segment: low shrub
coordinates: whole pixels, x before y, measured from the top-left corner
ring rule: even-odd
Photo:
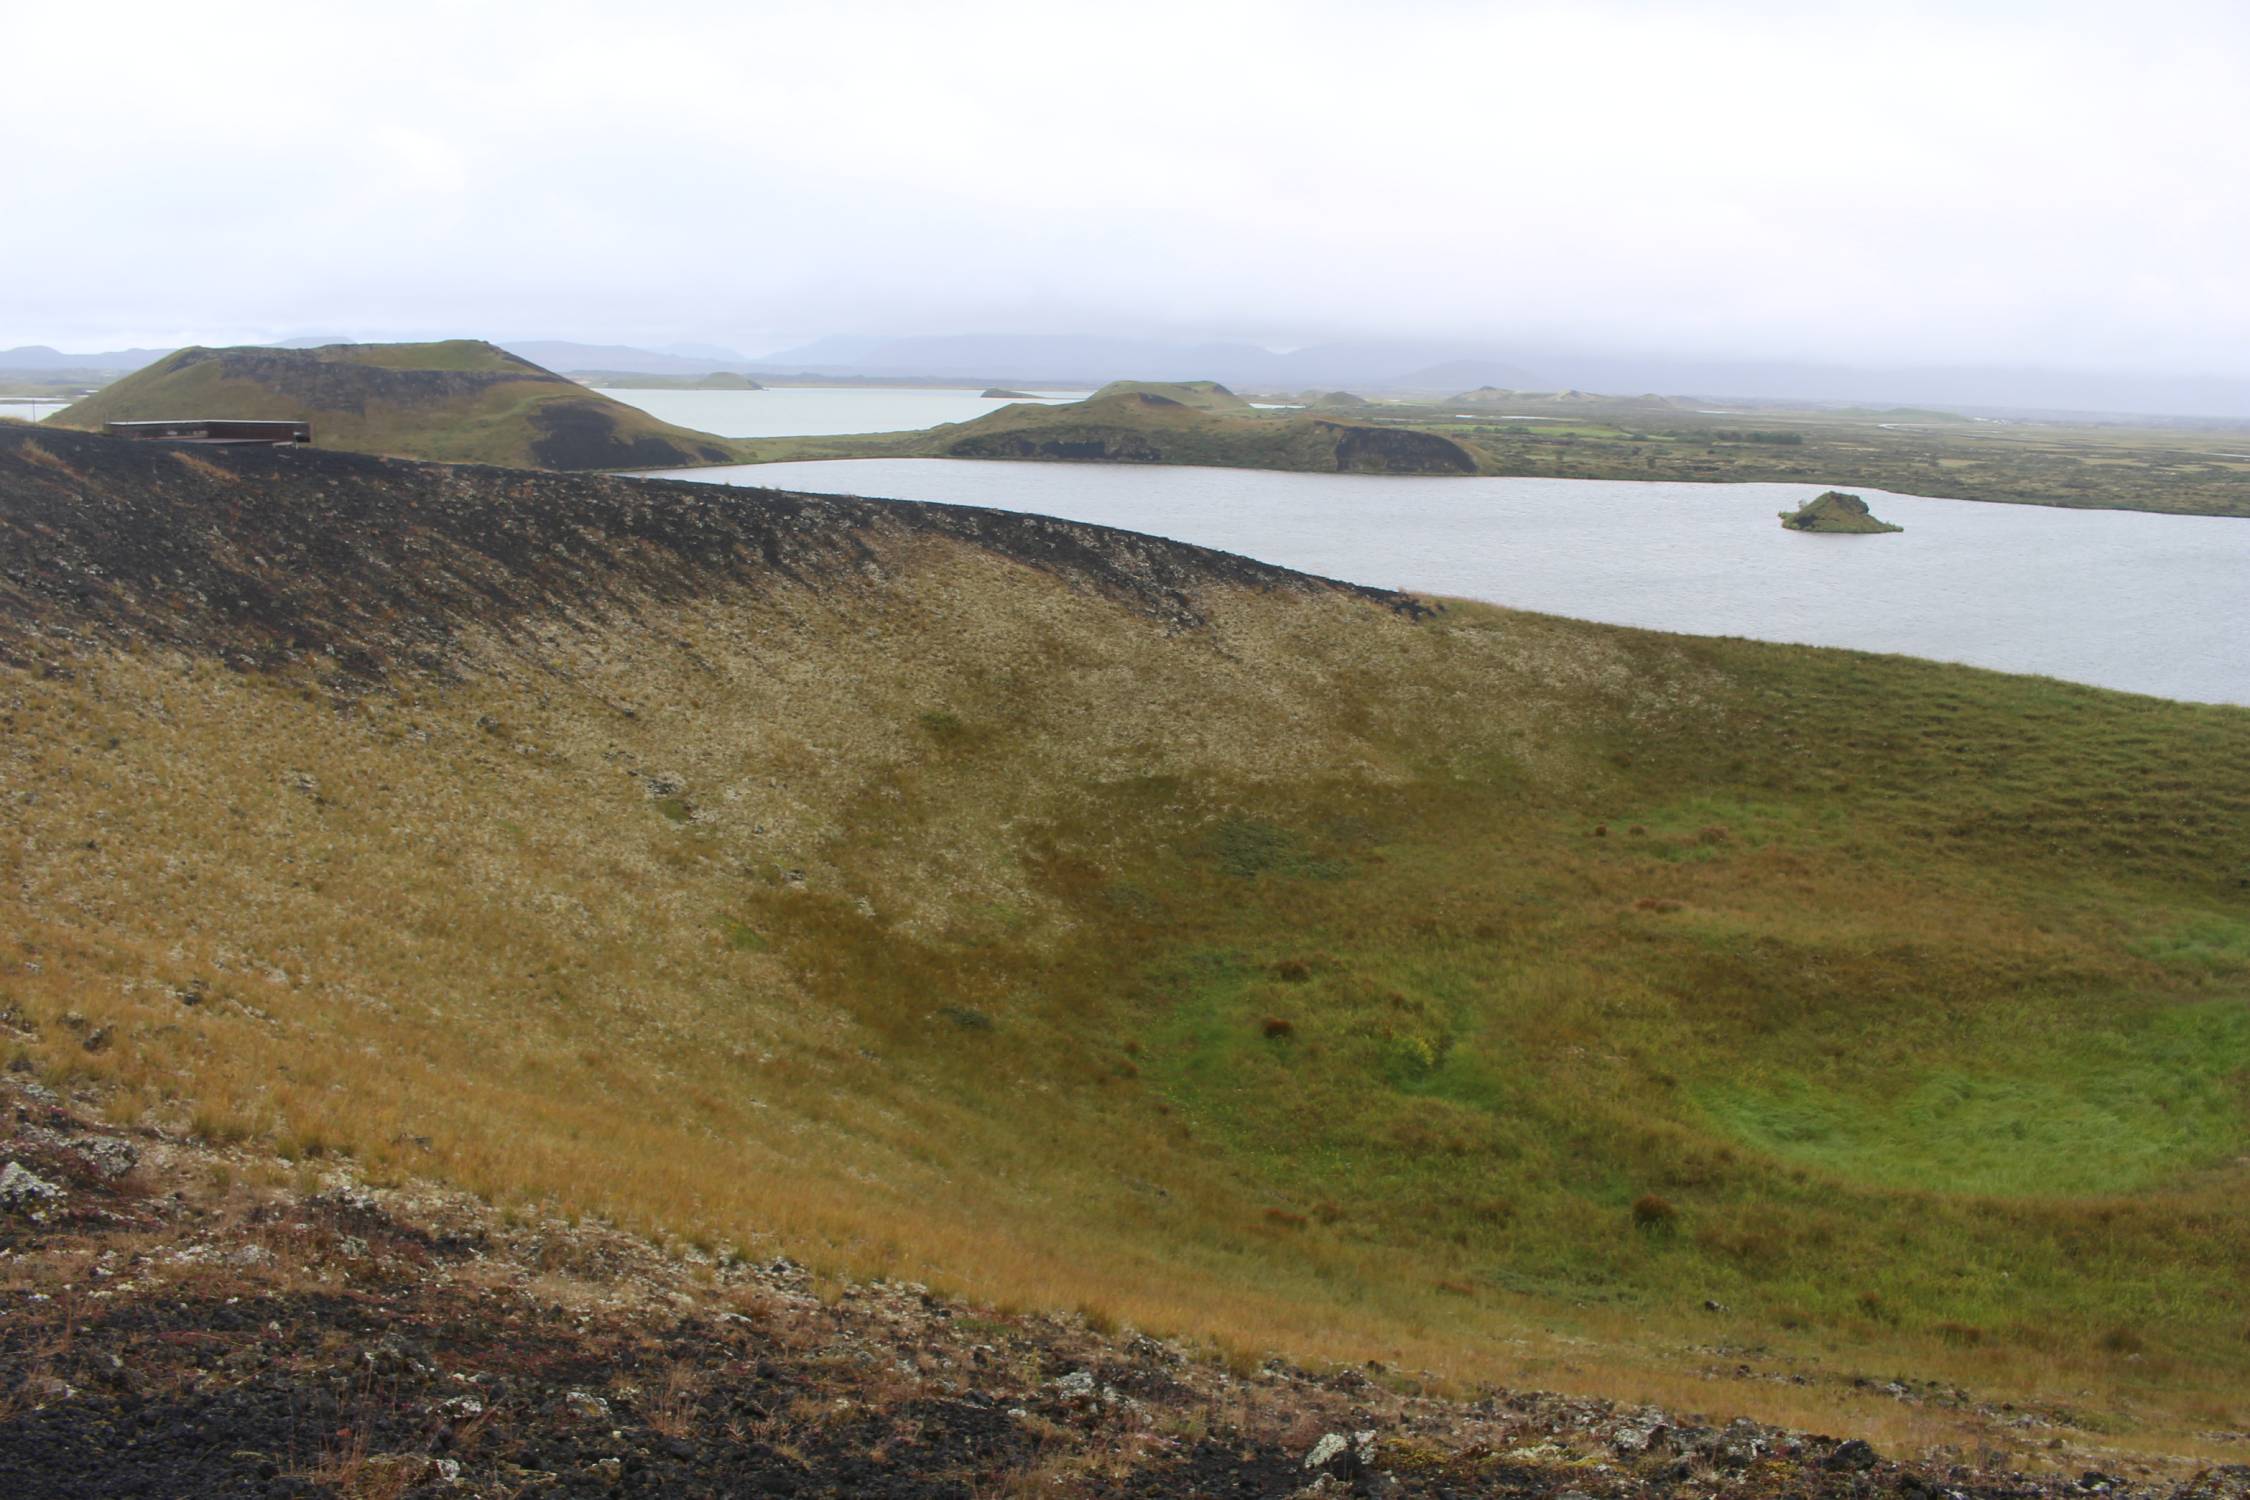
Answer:
[[[2138,1355],[2146,1351],[2146,1340],[2137,1330],[2121,1325],[2110,1327],[2100,1336],[2099,1345],[2107,1353],[2124,1356]]]
[[[1656,1229],[1670,1226],[1677,1219],[1677,1210],[1665,1198],[1649,1192],[1636,1198],[1631,1206],[1632,1219],[1636,1226],[1643,1229]]]

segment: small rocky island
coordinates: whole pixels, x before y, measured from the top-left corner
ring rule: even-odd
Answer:
[[[1024,400],[1036,398],[1030,393],[999,388],[988,388],[981,393],[983,398],[992,399]]]
[[[1780,512],[1783,528],[1797,531],[1844,534],[1875,534],[1903,531],[1901,526],[1884,522],[1871,515],[1868,505],[1859,496],[1836,491],[1827,491],[1796,510]]]

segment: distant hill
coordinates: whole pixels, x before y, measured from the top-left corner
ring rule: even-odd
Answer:
[[[1207,411],[1249,411],[1252,405],[1219,382],[1208,380],[1179,382],[1113,381],[1096,391],[1089,401],[1137,395]]]
[[[707,390],[758,391],[767,388],[755,379],[738,373],[717,371],[701,375],[663,375],[624,371],[574,371],[572,378],[598,388],[621,389]]]
[[[1119,382],[1082,402],[1050,406],[1011,406],[955,428],[937,428],[935,452],[948,457],[1195,465],[1300,471],[1418,474],[1473,474],[1480,466],[1472,453],[1451,439],[1432,433],[1303,413],[1259,413],[1221,385],[1204,381],[1166,385]]]
[[[100,372],[113,375],[139,369],[162,358],[171,351],[159,349],[131,349],[90,353],[67,353],[41,345],[0,350],[0,374],[21,373]]]
[[[1866,417],[1904,423],[1965,426],[1973,424],[1975,419],[1950,412],[1927,408],[1905,407],[1872,408],[1847,406],[1827,409],[1829,415],[1848,417]]]
[[[1434,393],[1477,386],[1516,389],[1536,386],[1542,383],[1538,377],[1520,366],[1489,359],[1471,358],[1439,362],[1402,372],[1383,383],[1392,389],[1411,392]]]
[[[1444,404],[1474,409],[1577,408],[1629,408],[1639,410],[1677,410],[1678,403],[1659,395],[1617,396],[1572,389],[1557,391],[1528,391],[1485,386],[1474,390],[1464,391],[1449,397]]]
[[[246,347],[183,349],[85,398],[49,420],[59,426],[98,430],[109,421],[199,417],[292,418],[312,421],[317,446],[408,457],[571,470],[664,467],[724,462],[738,456],[727,440],[668,424],[484,341],[458,340],[434,343],[339,345],[303,350]]]
[[[1367,407],[1375,404],[1366,398],[1348,391],[1309,389],[1293,392],[1263,393],[1252,398],[1253,405],[1261,402],[1300,407],[1341,410]]]
[[[1279,352],[1245,342],[1189,342],[1076,335],[967,335],[902,337],[831,337],[770,353],[750,362],[752,374],[822,373],[831,375],[953,377],[1013,386],[1129,380],[1175,382],[1193,374],[1257,390],[1325,389],[1347,386],[1384,390],[1446,391],[1480,383],[1540,384],[1538,377],[1455,342],[1369,340],[1323,344]]]
[[[713,346],[684,345],[661,351],[631,346],[589,344],[562,340],[508,340],[499,342],[499,347],[545,368],[566,373],[602,372],[690,376],[720,371],[748,374],[753,362],[742,355]]]

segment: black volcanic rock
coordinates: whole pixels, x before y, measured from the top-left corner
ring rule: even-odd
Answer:
[[[1107,528],[997,510],[813,495],[672,481],[426,463],[298,448],[195,449],[26,427],[0,429],[0,655],[22,659],[43,638],[102,635],[208,651],[247,666],[318,650],[371,677],[402,666],[441,671],[455,640],[472,625],[513,631],[525,618],[699,595],[724,587],[853,578],[889,544],[914,536],[946,538],[1053,574],[1185,627],[1203,623],[1195,595],[1209,587],[1351,592],[1403,609],[1417,608],[1398,595],[1331,582],[1214,550]]]

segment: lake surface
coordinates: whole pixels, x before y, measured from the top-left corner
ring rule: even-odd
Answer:
[[[1212,469],[915,459],[843,461],[679,470],[665,478],[1000,507],[1156,533],[1356,582],[1472,598],[1579,618],[1675,631],[1896,652],[2181,699],[2250,704],[2250,520],[1980,503],[1860,491],[1877,515],[1908,529],[1886,536],[1811,536],[1783,530],[1776,514],[1818,493],[1822,486],[1317,475]]]
[[[732,438],[834,435],[911,430],[970,420],[1012,403],[983,397],[975,390],[922,388],[848,387],[780,387],[757,391],[705,391],[600,387],[603,393],[672,423]],[[1029,393],[1043,402],[1080,400],[1086,391]]]
[[[13,418],[30,421],[39,421],[59,411],[71,402],[66,400],[45,398],[0,397],[0,418]]]

